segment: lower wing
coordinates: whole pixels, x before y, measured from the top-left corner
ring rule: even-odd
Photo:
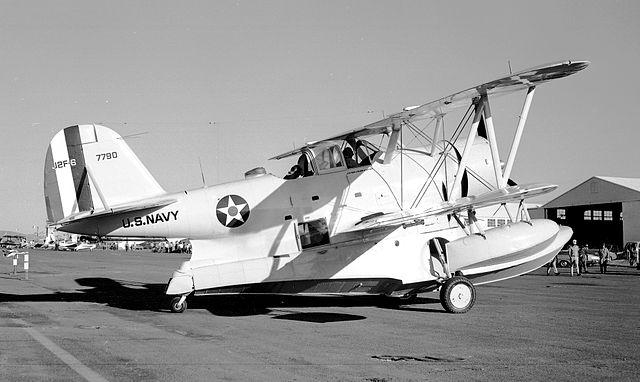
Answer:
[[[427,209],[418,209],[406,210],[385,214],[374,214],[363,218],[350,229],[345,230],[344,232],[351,232],[368,229],[398,226],[409,223],[414,223],[418,220],[439,215],[446,215],[453,214],[468,210],[500,204],[515,200],[521,200],[526,198],[543,194],[550,192],[556,189],[557,185],[537,184],[524,184],[522,185],[511,186],[502,188],[482,194],[461,198],[455,201],[439,203]]]

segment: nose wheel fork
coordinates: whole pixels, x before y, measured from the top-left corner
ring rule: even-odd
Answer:
[[[453,276],[444,282],[440,289],[440,300],[442,305],[447,312],[456,314],[468,312],[474,305],[476,297],[476,293],[474,285],[464,276]]]
[[[187,295],[180,295],[182,296],[177,296],[172,299],[171,301],[170,308],[173,313],[180,313],[184,312],[187,308],[187,303],[186,301]]]

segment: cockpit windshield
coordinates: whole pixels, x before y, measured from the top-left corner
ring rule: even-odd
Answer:
[[[355,153],[355,157],[356,167],[361,166],[368,166],[372,164],[376,156],[381,150],[369,142],[365,140],[350,139],[344,141],[344,145],[343,152],[346,150],[351,149],[351,152]]]

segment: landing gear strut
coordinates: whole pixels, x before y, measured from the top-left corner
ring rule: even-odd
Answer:
[[[450,313],[464,313],[470,310],[475,303],[476,295],[475,288],[469,280],[463,276],[453,276],[445,281],[440,290],[440,301],[445,310]]]
[[[181,295],[183,296],[178,296],[173,298],[171,301],[170,308],[173,313],[180,313],[184,312],[187,308],[187,303],[186,301],[187,295]]]

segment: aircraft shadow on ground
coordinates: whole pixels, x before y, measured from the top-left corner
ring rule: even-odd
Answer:
[[[372,307],[384,309],[442,313],[443,309],[432,309],[416,305],[437,303],[439,308],[439,300],[419,297],[407,301],[381,296],[350,296],[328,297],[258,295],[249,295],[239,296],[212,296],[192,298],[189,303],[189,309],[205,309],[215,315],[222,316],[244,316],[270,314],[275,319],[289,320],[322,323],[359,320],[367,318],[363,316],[341,313],[317,312],[302,312],[295,310],[296,308],[359,307]]]
[[[168,308],[168,301],[164,294],[165,284],[140,284],[106,278],[81,278],[75,280],[80,286],[88,288],[71,291],[53,291],[49,293],[37,294],[12,294],[0,293],[0,302],[81,302],[98,303],[129,310],[159,310],[164,305]]]
[[[358,320],[367,318],[363,316],[340,313],[284,311],[284,314],[277,314],[286,308],[353,307],[376,307],[386,309],[440,313],[444,312],[440,307],[433,309],[422,305],[440,303],[437,299],[418,297],[408,300],[403,300],[381,296],[324,297],[258,295],[227,295],[223,296],[201,296],[188,298],[188,310],[200,309],[207,310],[213,315],[234,317],[238,316],[271,315],[276,319],[322,323]],[[103,304],[116,308],[135,311],[149,311],[168,312],[171,296],[164,295],[166,284],[145,284],[107,278],[81,278],[76,280],[79,286],[86,288],[67,292],[54,291],[50,293],[38,294],[12,294],[0,293],[0,302],[83,302]]]
[[[273,319],[285,320],[300,321],[305,322],[322,323],[340,322],[362,320],[367,318],[365,316],[341,313],[327,312],[299,312],[295,313],[291,313],[274,316]]]

